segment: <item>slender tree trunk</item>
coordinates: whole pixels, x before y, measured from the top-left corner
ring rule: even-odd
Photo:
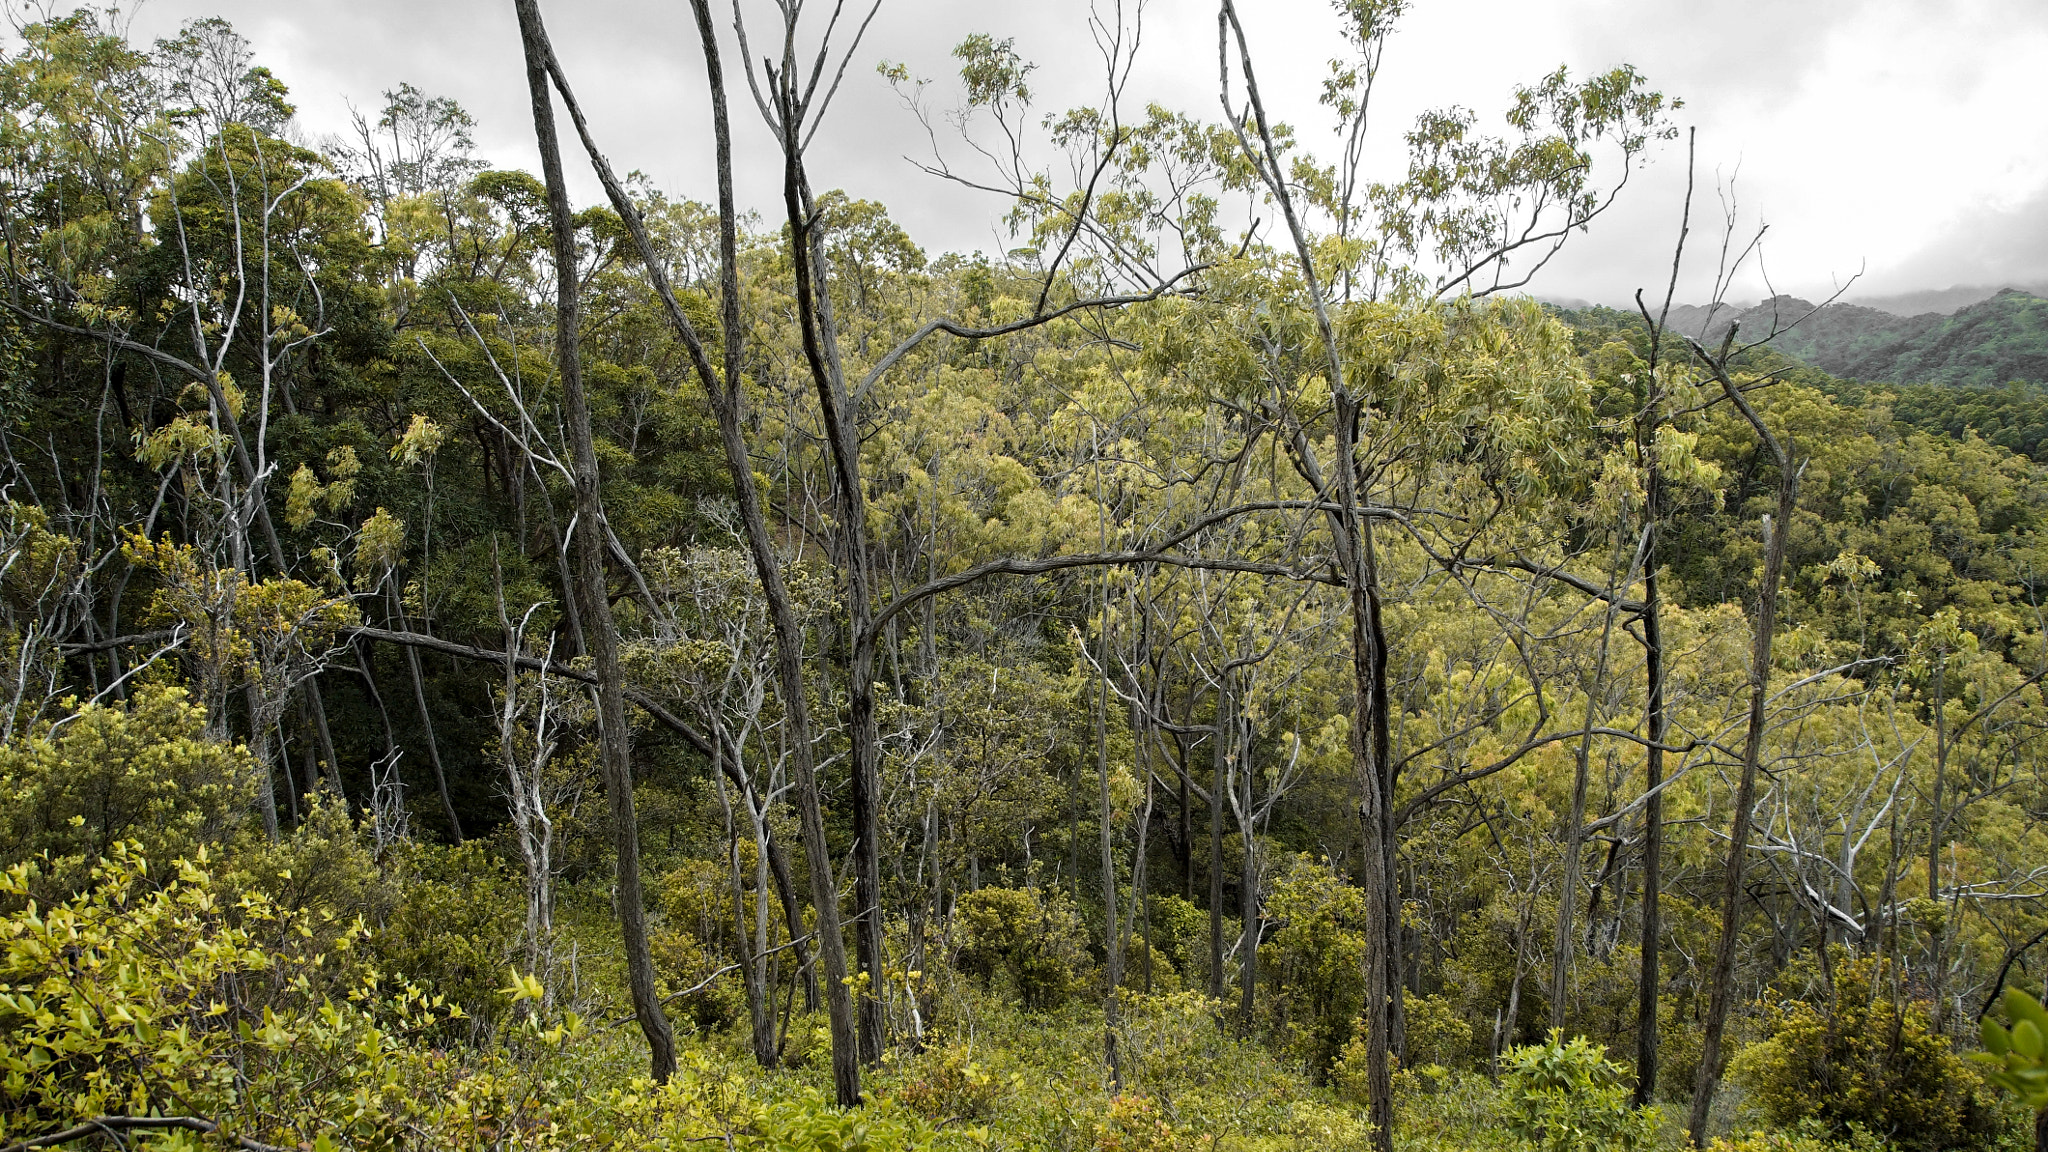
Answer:
[[[258,798],[267,838],[274,843],[278,840],[280,831],[276,799],[275,762],[273,735],[262,718],[262,710],[259,706],[259,693],[252,683],[245,691],[250,718],[250,730],[249,746],[254,754],[260,776]],[[288,766],[286,776],[289,781]]]
[[[1654,1098],[1659,1060],[1660,959],[1661,945],[1660,901],[1663,846],[1663,748],[1669,732],[1665,703],[1665,669],[1656,543],[1661,524],[1659,480],[1653,466],[1647,482],[1650,544],[1646,552],[1642,617],[1646,686],[1645,727],[1650,743],[1645,756],[1645,784],[1647,795],[1643,817],[1643,886],[1636,1050],[1637,1075],[1633,1099],[1637,1107],[1648,1105]]]
[[[1768,440],[1780,468],[1775,519],[1768,523],[1764,566],[1757,604],[1748,720],[1739,785],[1734,805],[1722,894],[1721,926],[1709,979],[1709,1005],[1687,1131],[1693,1144],[1704,1148],[1709,1117],[1722,1071],[1721,1049],[1727,1018],[1732,1005],[1735,953],[1743,917],[1743,874],[1767,717],[1768,690],[1777,596],[1800,474],[1787,451]],[[1723,375],[1723,384],[1763,437],[1770,435]]]
[[[618,908],[626,954],[629,986],[636,1016],[649,1046],[652,1077],[664,1083],[677,1069],[674,1040],[657,991],[642,902],[637,819],[634,801],[630,742],[616,632],[608,599],[605,566],[607,544],[589,406],[580,371],[575,228],[562,168],[549,89],[548,58],[536,0],[516,0],[536,132],[549,199],[557,280],[557,361],[562,384],[566,429],[570,442],[577,510],[573,543],[578,553],[578,580],[571,594],[578,602],[597,681],[599,753],[612,816]]]
[[[1119,923],[1107,736],[1108,686],[1110,643],[1108,580],[1105,572],[1100,603],[1100,672],[1093,718],[1100,802],[1100,843],[1105,921],[1106,961],[1106,987],[1104,1005],[1104,1054],[1113,1096],[1121,1093],[1122,1083],[1118,1044],[1120,987],[1123,979],[1123,943]]]
[[[1137,826],[1133,860],[1133,887],[1139,922],[1136,931],[1144,946],[1142,988],[1147,996],[1153,993],[1153,950],[1148,851],[1149,828],[1154,808],[1154,783],[1146,743],[1147,735],[1142,716],[1134,709],[1132,729],[1138,770],[1144,785],[1144,804]]]
[[[535,15],[533,32],[615,211],[625,224],[672,326],[682,340],[711,403],[750,552],[775,632],[777,684],[788,730],[797,805],[817,923],[816,940],[825,971],[825,995],[832,1036],[832,1059],[836,1101],[845,1108],[861,1104],[860,1063],[837,892],[816,777],[815,751],[804,681],[804,634],[794,613],[778,554],[768,529],[741,423],[745,395],[741,378],[743,342],[737,261],[737,212],[733,190],[731,139],[721,60],[708,0],[690,0],[706,62],[707,84],[711,95],[719,202],[720,312],[723,341],[723,373],[712,366],[693,325],[678,302],[638,210],[598,150]],[[524,9],[538,0],[518,0]]]
[[[1929,838],[1926,872],[1928,901],[1938,907],[1940,903],[1940,859],[1949,815],[1944,809],[1950,744],[1945,712],[1946,656],[1935,660],[1931,669],[1933,684],[1932,717],[1935,734],[1935,770],[1931,799]],[[1930,993],[1930,1029],[1940,1035],[1945,1021],[1946,973],[1945,947],[1948,926],[1945,917],[1937,920],[1930,934],[1928,982]]]
[[[425,692],[422,665],[416,648],[405,646],[415,703],[419,715],[440,802],[454,841],[459,844],[464,841],[464,834],[451,797]],[[412,628],[404,611],[402,600],[395,586],[387,585],[388,598],[401,630],[410,632]]]
[[[317,676],[306,680],[306,702],[312,716],[321,756],[324,756],[325,775],[346,806],[347,796],[324,705],[318,686]]]
[[[1494,1062],[1493,1073],[1497,1078],[1499,1058],[1503,1051],[1514,1039],[1518,1024],[1521,988],[1524,975],[1529,926],[1535,897],[1534,880],[1532,873],[1531,888],[1525,900],[1518,919],[1515,935],[1514,966],[1505,1019],[1496,1025],[1493,1049]]]
[[[1258,968],[1258,950],[1261,932],[1260,893],[1261,877],[1257,849],[1252,771],[1248,756],[1242,772],[1245,781],[1243,807],[1240,813],[1240,837],[1245,859],[1241,869],[1240,908],[1241,912],[1239,1033],[1247,1038],[1252,1035]]]
[[[1181,757],[1176,759],[1174,766],[1177,774],[1178,832],[1175,848],[1182,879],[1182,898],[1192,904],[1195,897],[1193,866],[1191,782],[1185,761],[1185,749],[1183,745]]]
[[[1573,789],[1563,838],[1565,855],[1551,978],[1551,1028],[1562,1031],[1566,1025],[1570,963],[1576,946],[1575,917],[1582,875],[1585,813],[1591,753],[1592,729],[1599,719],[1598,696],[1604,690],[1615,612],[1615,602],[1633,575],[1633,561],[1626,579],[1617,580],[1612,572],[1595,670],[1587,691],[1583,730],[1576,751]]]
[[[767,896],[765,885],[767,862],[753,798],[740,789],[736,800],[746,805],[756,844],[756,918],[751,933],[746,912],[746,888],[738,847],[738,826],[733,814],[733,797],[721,781],[719,791],[727,844],[729,888],[733,907],[737,957],[749,1019],[753,1053],[759,1067],[772,1071],[778,1064],[778,1047],[773,1010],[773,989],[768,985]],[[725,732],[713,730],[715,756],[725,758],[727,743]]]
[[[1351,739],[1360,796],[1362,879],[1373,936],[1366,958],[1367,1097],[1378,1152],[1392,1152],[1394,1122],[1391,1056],[1402,1048],[1398,850],[1392,800],[1396,783],[1390,757],[1386,638],[1381,613],[1379,573],[1370,520],[1365,516],[1357,450],[1366,415],[1365,392],[1350,379],[1311,247],[1261,95],[1248,44],[1233,0],[1221,0],[1218,17],[1219,61],[1226,110],[1236,123],[1239,113],[1228,101],[1230,42],[1234,38],[1252,116],[1242,122],[1259,135],[1257,145],[1240,133],[1239,142],[1282,211],[1323,345],[1333,406],[1333,483],[1326,478],[1310,438],[1290,419],[1285,440],[1294,466],[1323,501],[1335,496],[1341,504],[1326,517],[1349,596],[1354,712]]]
[[[879,1061],[886,1036],[880,991],[885,959],[879,871],[880,741],[875,712],[875,647],[880,639],[872,634],[873,584],[865,525],[866,512],[856,412],[844,380],[823,265],[822,239],[815,230],[815,207],[803,165],[795,94],[783,94],[785,198],[802,344],[814,379],[832,462],[840,533],[849,644],[848,727],[852,756],[851,806],[856,838],[852,849],[857,955],[867,979],[859,1003],[858,1029],[861,1058],[868,1063]]]
[[[1209,995],[1220,1003],[1225,993],[1223,913],[1224,873],[1222,861],[1224,817],[1228,770],[1234,751],[1235,726],[1231,715],[1230,672],[1227,666],[1218,675],[1213,754],[1213,773],[1209,810]]]

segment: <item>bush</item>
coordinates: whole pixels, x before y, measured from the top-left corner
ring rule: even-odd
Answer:
[[[1275,1005],[1283,1025],[1294,1034],[1294,1049],[1319,1076],[1332,1066],[1354,1035],[1365,998],[1364,964],[1367,946],[1367,911],[1363,892],[1336,875],[1326,863],[1301,854],[1278,879],[1266,904],[1266,914],[1280,925],[1270,942],[1260,947],[1262,967],[1277,989]]]
[[[1554,1029],[1546,1043],[1515,1048],[1506,1054],[1502,1088],[1505,1128],[1526,1145],[1548,1152],[1604,1152],[1635,1149],[1646,1145],[1655,1134],[1661,1115],[1655,1107],[1633,1108],[1627,1069],[1606,1059],[1600,1048],[1581,1036],[1567,1041]]]
[[[244,837],[256,798],[257,770],[247,751],[206,737],[206,711],[179,688],[144,685],[127,705],[87,705],[19,742],[0,747],[0,839],[11,863],[40,857],[32,894],[47,899],[65,897],[83,888],[93,865],[118,842],[135,841],[146,856],[162,864],[196,855],[202,845],[218,846]]]
[[[1408,1067],[1438,1066],[1455,1067],[1463,1062],[1471,1050],[1474,1034],[1472,1022],[1460,1014],[1448,996],[1413,995],[1406,998],[1404,1006],[1405,1062]]]
[[[1708,1152],[1890,1152],[1886,1142],[1853,1123],[1841,1134],[1830,1133],[1824,1125],[1810,1118],[1788,1129],[1770,1129],[1744,1133],[1731,1138],[1718,1138],[1711,1142]]]
[[[412,845],[406,853],[404,874],[386,922],[372,935],[371,947],[387,969],[444,997],[481,1026],[488,1026],[506,1010],[502,986],[515,956],[525,916],[518,881],[482,846],[473,841],[456,846]]]
[[[1891,995],[1889,966],[1878,958],[1838,960],[1833,1005],[1794,1002],[1772,1006],[1766,1014],[1766,1038],[1743,1049],[1731,1064],[1730,1077],[1749,1091],[1749,1100],[1767,1124],[1788,1128],[1810,1119],[1834,1138],[1846,1138],[1854,1126],[1879,1134],[1898,1147],[1929,1150],[1983,1145],[1993,1140],[2000,1125],[1983,1080],[1943,1037],[1932,1032],[1925,1005]]]
[[[1181,1147],[1173,1128],[1163,1117],[1157,1103],[1145,1096],[1117,1095],[1110,1100],[1106,1113],[1094,1126],[1094,1146],[1097,1152],[1172,1152]]]
[[[1078,981],[1086,955],[1080,922],[1062,893],[1054,890],[1044,902],[1036,890],[987,887],[960,897],[955,911],[963,937],[958,959],[963,970],[991,982],[1006,976],[1026,1008],[1039,1011],[1054,1009],[1064,1003]]]
[[[973,1059],[973,1050],[963,1045],[950,1045],[920,1054],[903,1085],[895,1094],[896,1100],[920,1115],[941,1123],[982,1121],[988,1117],[1013,1083],[1001,1080]]]

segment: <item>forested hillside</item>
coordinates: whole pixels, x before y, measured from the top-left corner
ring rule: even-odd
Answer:
[[[1748,309],[1693,307],[1673,310],[1673,326],[1716,343],[1732,323],[1753,338],[1776,332],[1770,345],[1781,352],[1846,379],[1904,384],[1932,383],[1957,388],[1997,387],[2017,382],[2048,386],[2048,301],[2024,291],[2007,289],[1946,316],[1937,313],[1903,316],[1853,304],[1811,302],[1783,294]]]
[[[993,191],[1015,246],[1003,257],[927,253],[883,205],[839,193],[806,151],[840,87],[889,49],[802,2],[746,11],[753,60],[708,0],[691,0],[709,89],[678,113],[714,126],[715,203],[678,198],[605,158],[627,144],[581,108],[534,0],[515,0],[540,172],[498,170],[476,155],[471,115],[427,87],[383,92],[348,139],[304,137],[288,85],[222,20],[146,45],[99,9],[27,23],[0,65],[6,295],[0,301],[0,1152],[38,1148],[1425,1149],[2014,1150],[2048,1143],[2040,975],[2048,924],[2048,481],[2028,392],[1990,417],[1938,414],[1928,392],[1842,381],[1771,346],[1691,338],[1677,309],[1546,311],[1521,290],[1676,132],[1673,103],[1630,67],[1513,87],[1502,138],[1459,109],[1423,117],[1394,173],[1313,154],[1331,118],[1355,142],[1402,4],[1346,0],[1344,53],[1321,108],[1268,109],[1236,4],[1221,3],[1225,120],[1126,96],[1132,13],[1097,14],[1110,100],[1074,110],[1039,107],[1011,42],[968,37],[957,84],[882,65],[940,150],[930,167]],[[737,135],[774,144],[774,211],[743,212],[732,171]]]

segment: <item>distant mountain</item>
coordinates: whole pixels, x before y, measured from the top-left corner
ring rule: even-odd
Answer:
[[[1792,296],[1778,296],[1745,310],[1673,307],[1673,326],[1712,345],[1725,337],[1730,320],[1739,325],[1739,339],[1750,342],[1782,328],[1770,346],[1844,379],[1910,384],[1927,383],[1963,387],[1997,386],[2016,381],[2048,386],[2048,299],[2015,289],[2006,289],[1946,316],[1934,311],[1906,317],[1862,305],[1836,304],[1819,307]]]
[[[1901,316],[1915,316],[1929,312],[1951,314],[1962,308],[1988,299],[1998,294],[2001,289],[1995,286],[1954,286],[1944,289],[1934,289],[1878,296],[1855,295],[1844,301]],[[2008,285],[2039,296],[2048,296],[2048,282],[2035,283],[2019,283]]]

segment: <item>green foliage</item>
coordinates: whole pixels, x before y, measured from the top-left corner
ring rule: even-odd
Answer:
[[[894,1096],[896,1100],[924,1117],[939,1123],[976,1122],[988,1119],[1006,1092],[1014,1088],[1017,1079],[1001,1080],[974,1059],[973,1050],[963,1045],[948,1045],[925,1054],[913,1066]]]
[[[1655,1106],[1638,1109],[1630,1101],[1632,1079],[1626,1069],[1606,1059],[1599,1047],[1581,1036],[1567,1040],[1555,1030],[1544,1044],[1520,1047],[1505,1054],[1502,1081],[1505,1128],[1526,1146],[1549,1152],[1603,1152],[1610,1149],[1632,1150],[1644,1146],[1654,1135],[1661,1118]]]
[[[506,1008],[500,984],[517,945],[524,913],[519,888],[508,869],[476,841],[454,846],[410,845],[402,858],[386,865],[398,873],[395,902],[368,942],[382,967],[431,988],[475,1022],[493,1023]]]
[[[1459,1012],[1450,997],[1412,994],[1404,999],[1404,1030],[1408,1066],[1420,1068],[1427,1065],[1454,1066],[1463,1061],[1471,1049],[1474,1033],[1473,1023]]]
[[[235,978],[268,971],[272,958],[257,938],[269,918],[260,905],[235,925],[197,865],[187,864],[162,888],[150,884],[147,864],[136,847],[118,842],[92,874],[94,889],[44,911],[33,901],[4,921],[5,964],[0,970],[0,1073],[4,1073],[4,1130],[35,1131],[79,1116],[175,1109],[182,1099],[227,1086],[233,1072],[217,1058],[233,1046],[236,1026],[247,1027],[214,992]],[[29,897],[32,869],[24,864],[9,869],[0,890],[18,902]]]
[[[1714,1140],[1709,1147],[1709,1152],[1887,1152],[1892,1146],[1881,1137],[1854,1123],[1843,1133],[1832,1132],[1823,1122],[1810,1118],[1786,1128],[1764,1128]]]
[[[1975,1056],[1993,1069],[1988,1075],[1992,1081],[2013,1094],[2027,1107],[2038,1113],[2048,1113],[2048,1013],[2036,999],[2019,989],[2007,989],[2001,1000],[2010,1023],[2009,1027],[1987,1017],[1981,1023],[1981,1037],[1985,1051]]]
[[[257,769],[245,750],[229,746],[207,735],[207,711],[179,687],[141,686],[127,704],[88,704],[14,742],[0,745],[0,839],[15,860],[38,859],[33,891],[47,900],[80,891],[93,865],[122,842],[136,842],[142,855],[158,860],[195,859],[202,850],[240,843],[248,836],[258,780]]]
[[[1749,1100],[1767,1122],[1786,1127],[1811,1118],[1837,1137],[1847,1137],[1852,1124],[1882,1135],[1904,1149],[1941,1149],[1987,1142],[1995,1137],[1999,1122],[1978,1076],[1945,1037],[1932,1032],[1925,1004],[1904,998],[1887,963],[1875,958],[1846,958],[1835,963],[1833,998],[1817,1003],[1794,1001],[1772,1005],[1765,1014],[1765,1038],[1738,1052],[1729,1075],[1749,1091]]]
[[[1266,903],[1265,914],[1281,926],[1261,949],[1262,966],[1278,987],[1282,1012],[1299,1034],[1297,1045],[1309,1068],[1328,1069],[1352,1037],[1363,1006],[1368,923],[1363,892],[1336,875],[1327,863],[1304,855],[1296,857],[1275,883]]]
[[[1007,980],[1026,1007],[1040,1011],[1061,1006],[1082,978],[1087,956],[1079,919],[1060,891],[985,887],[959,897],[955,913],[961,930],[960,967],[985,981]]]

